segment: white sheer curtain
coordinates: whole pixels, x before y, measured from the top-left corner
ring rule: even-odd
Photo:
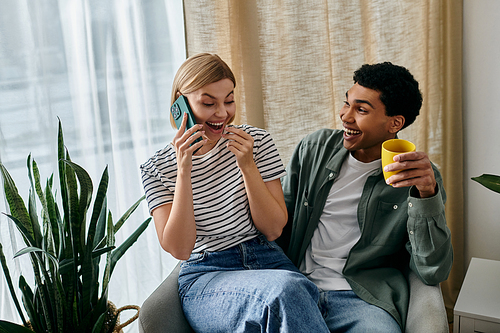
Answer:
[[[30,152],[39,165],[43,181],[56,171],[57,118],[61,118],[66,145],[74,161],[84,167],[90,174],[96,187],[106,164],[110,171],[110,187],[108,191],[108,205],[116,219],[143,194],[138,166],[157,150],[166,145],[174,134],[169,122],[170,89],[173,75],[185,58],[185,48],[182,0],[46,0],[42,1],[22,0],[3,0],[0,12],[0,158],[13,177],[23,198],[27,198],[29,185],[26,169],[26,158]],[[176,264],[174,259],[161,250],[152,222],[146,231],[118,263],[112,277],[109,299],[118,307],[130,304],[141,305],[144,300],[161,282]],[[19,274],[24,274],[30,282],[31,263],[26,258],[12,260],[12,254],[25,246],[11,222],[2,214],[0,218],[0,236],[16,288]],[[0,281],[0,319],[20,322],[2,273]],[[145,201],[116,235],[118,245],[149,216]],[[5,198],[0,190],[0,212],[7,212]],[[137,322],[125,328],[126,332],[137,331]],[[129,318],[126,312],[121,318]]]

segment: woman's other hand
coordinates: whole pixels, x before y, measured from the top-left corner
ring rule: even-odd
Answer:
[[[250,167],[255,167],[255,163],[253,157],[253,152],[254,140],[252,136],[241,129],[231,126],[226,126],[224,135],[222,136],[230,141],[227,144],[228,149],[236,156],[237,163],[239,168],[243,171]]]

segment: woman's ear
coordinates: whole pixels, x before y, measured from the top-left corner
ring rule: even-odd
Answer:
[[[393,116],[392,119],[390,130],[391,133],[396,133],[400,131],[403,127],[405,122],[405,120],[404,116],[400,115],[395,115],[397,116]]]
[[[178,90],[176,93],[176,99],[180,97],[182,95]]]

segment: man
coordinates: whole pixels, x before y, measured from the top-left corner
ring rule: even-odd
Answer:
[[[290,221],[280,240],[287,254],[306,276],[317,285],[321,292],[319,305],[330,331],[369,332],[399,332],[404,331],[409,295],[406,277],[410,268],[425,284],[437,284],[447,279],[453,260],[450,232],[446,224],[444,205],[446,197],[440,173],[430,161],[426,153],[420,151],[397,155],[392,163],[386,167],[386,171],[403,170],[384,181],[380,159],[382,143],[386,140],[396,138],[399,131],[413,123],[423,103],[417,82],[406,68],[387,63],[364,65],[354,73],[354,84],[346,94],[346,100],[340,112],[344,130],[322,129],[305,137],[296,148],[287,168],[287,175],[282,181]]]

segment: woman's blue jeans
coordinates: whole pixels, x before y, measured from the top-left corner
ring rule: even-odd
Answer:
[[[263,235],[228,249],[217,252],[205,252],[193,254],[188,260],[182,263],[179,278],[179,289],[183,310],[189,323],[196,332],[291,332],[329,332],[318,306],[319,294],[317,287],[298,270],[274,242],[269,242]]]

